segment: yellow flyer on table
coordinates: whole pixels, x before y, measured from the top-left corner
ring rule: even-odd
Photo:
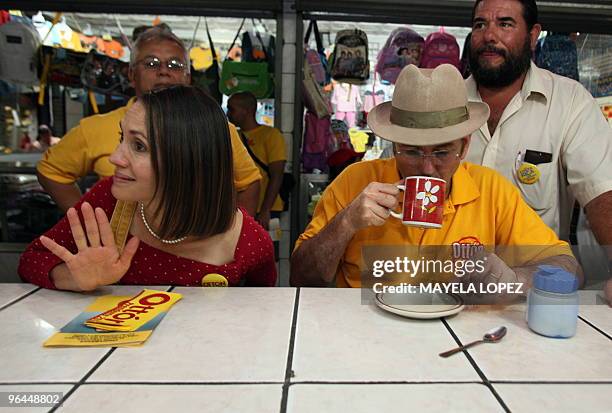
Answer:
[[[95,316],[85,321],[85,325],[99,330],[110,331],[135,331],[155,318],[160,314],[165,313],[176,302],[182,298],[181,294],[145,289],[135,296],[127,300],[121,301],[114,307],[105,312]]]
[[[85,325],[87,321],[97,316],[107,313],[141,295],[142,293],[135,297],[106,295],[98,298],[80,314],[66,325],[58,332],[44,342],[43,347],[112,347],[137,346],[143,344],[149,337],[157,325],[161,322],[170,306],[168,306],[162,311],[157,312],[153,317],[147,317],[147,321],[139,326],[133,331],[104,331]],[[176,293],[169,293],[161,291],[143,290],[149,293],[169,295],[173,303],[179,300],[182,296]],[[158,297],[153,300],[159,302],[164,300]]]

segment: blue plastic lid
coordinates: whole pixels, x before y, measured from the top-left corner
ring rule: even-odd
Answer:
[[[540,265],[534,277],[534,287],[537,289],[554,293],[571,293],[576,291],[578,287],[578,280],[575,275],[559,267],[548,265]]]

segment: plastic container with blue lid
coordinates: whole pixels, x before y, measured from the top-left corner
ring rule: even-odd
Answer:
[[[579,301],[578,290],[578,280],[575,275],[559,267],[548,265],[541,265],[534,276],[533,285],[528,294],[527,322],[530,329],[539,334],[555,338],[568,338],[574,336],[576,332]]]

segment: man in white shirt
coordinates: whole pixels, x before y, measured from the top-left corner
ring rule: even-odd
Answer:
[[[467,81],[469,101],[485,101],[491,109],[489,121],[473,134],[467,160],[493,168],[512,181],[519,189],[524,199],[561,238],[567,240],[573,203],[576,199],[584,209],[592,230],[600,245],[607,246],[608,258],[612,257],[612,132],[594,99],[579,83],[538,68],[530,59],[542,27],[537,22],[537,7],[534,0],[477,0],[473,9],[470,61],[472,75]]]

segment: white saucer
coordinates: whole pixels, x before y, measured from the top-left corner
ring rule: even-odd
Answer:
[[[407,294],[385,293],[377,293],[375,299],[376,304],[383,310],[405,317],[419,319],[430,319],[443,317],[452,315],[462,311],[465,306],[463,300],[458,296],[454,294],[446,294],[442,293],[436,294]]]

